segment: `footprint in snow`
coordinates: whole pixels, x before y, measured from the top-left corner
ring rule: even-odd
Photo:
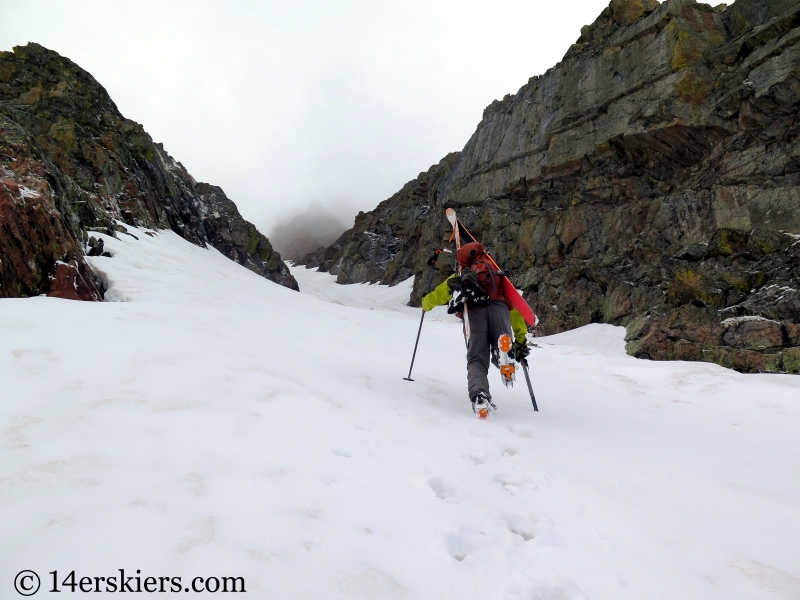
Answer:
[[[517,429],[516,433],[521,437],[526,438],[533,438],[534,436],[534,430],[528,427],[524,427],[522,428]]]
[[[466,528],[462,526],[457,532],[446,535],[446,545],[448,554],[459,562],[463,561],[474,552],[483,542],[484,533],[478,531]]]
[[[180,541],[176,549],[177,554],[185,554],[195,547],[212,543],[216,536],[216,520],[214,516],[206,516],[194,520],[188,524],[184,537]]]
[[[336,449],[332,449],[331,452],[332,453],[337,456],[347,458],[353,457],[351,453],[347,451]]]
[[[433,477],[427,480],[428,485],[437,497],[449,503],[458,503],[458,492],[454,485],[446,481],[441,477]]]
[[[534,517],[525,515],[521,513],[513,513],[504,517],[510,532],[520,537],[526,542],[534,539],[537,535],[538,520]]]
[[[487,461],[487,453],[470,453],[463,458],[468,461],[472,463],[477,466],[485,464]]]
[[[502,485],[505,490],[512,495],[517,495],[529,489],[535,489],[538,487],[526,476],[516,474],[500,473],[495,476],[495,481]]]

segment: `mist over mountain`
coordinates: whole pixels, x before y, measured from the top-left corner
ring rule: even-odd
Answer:
[[[315,200],[303,212],[294,212],[280,217],[269,235],[273,246],[286,260],[295,260],[322,247],[330,246],[348,229],[352,226],[352,216],[343,216],[353,214],[352,206],[341,204],[332,206],[324,206]]]

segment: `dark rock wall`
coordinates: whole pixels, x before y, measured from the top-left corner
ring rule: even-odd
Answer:
[[[219,188],[198,183],[149,136],[140,125],[123,117],[102,86],[87,72],[56,53],[32,43],[0,54],[0,255],[0,297],[22,297],[48,293],[58,295],[56,273],[60,262],[75,265],[85,276],[87,286],[97,292],[97,282],[83,258],[88,229],[114,231],[116,222],[158,229],[171,229],[194,244],[214,246],[228,257],[267,278],[296,290],[298,286],[265,237],[240,216],[235,206]]]
[[[800,371],[797,326],[800,321],[800,139],[800,2],[739,0],[731,6],[714,8],[687,0],[614,0],[593,24],[582,29],[580,37],[557,66],[486,109],[477,130],[459,155],[452,155],[368,213],[358,215],[355,226],[332,247],[307,258],[337,274],[340,282],[371,281],[394,283],[412,273],[416,276],[412,304],[446,275],[450,265],[445,259],[434,273],[425,264],[433,249],[447,244],[449,229],[443,211],[450,206],[509,270],[541,318],[541,330],[548,335],[597,321],[628,326],[628,352],[643,358],[712,361],[744,371]]]

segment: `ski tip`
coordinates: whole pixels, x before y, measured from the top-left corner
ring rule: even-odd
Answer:
[[[451,208],[447,208],[449,209],[446,209],[446,215],[451,224],[455,225],[456,215],[455,210]]]
[[[489,409],[487,408],[482,408],[477,411],[477,413],[478,417],[482,419],[487,419],[489,416]]]

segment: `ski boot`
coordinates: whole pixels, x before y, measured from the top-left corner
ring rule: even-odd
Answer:
[[[499,336],[498,343],[498,360],[502,382],[506,387],[513,386],[515,379],[515,367],[508,355],[512,348],[512,340],[509,335],[504,333]]]
[[[487,419],[490,413],[490,408],[494,410],[497,409],[496,405],[491,402],[491,398],[488,393],[480,392],[476,396],[471,399],[474,413],[481,419]]]

